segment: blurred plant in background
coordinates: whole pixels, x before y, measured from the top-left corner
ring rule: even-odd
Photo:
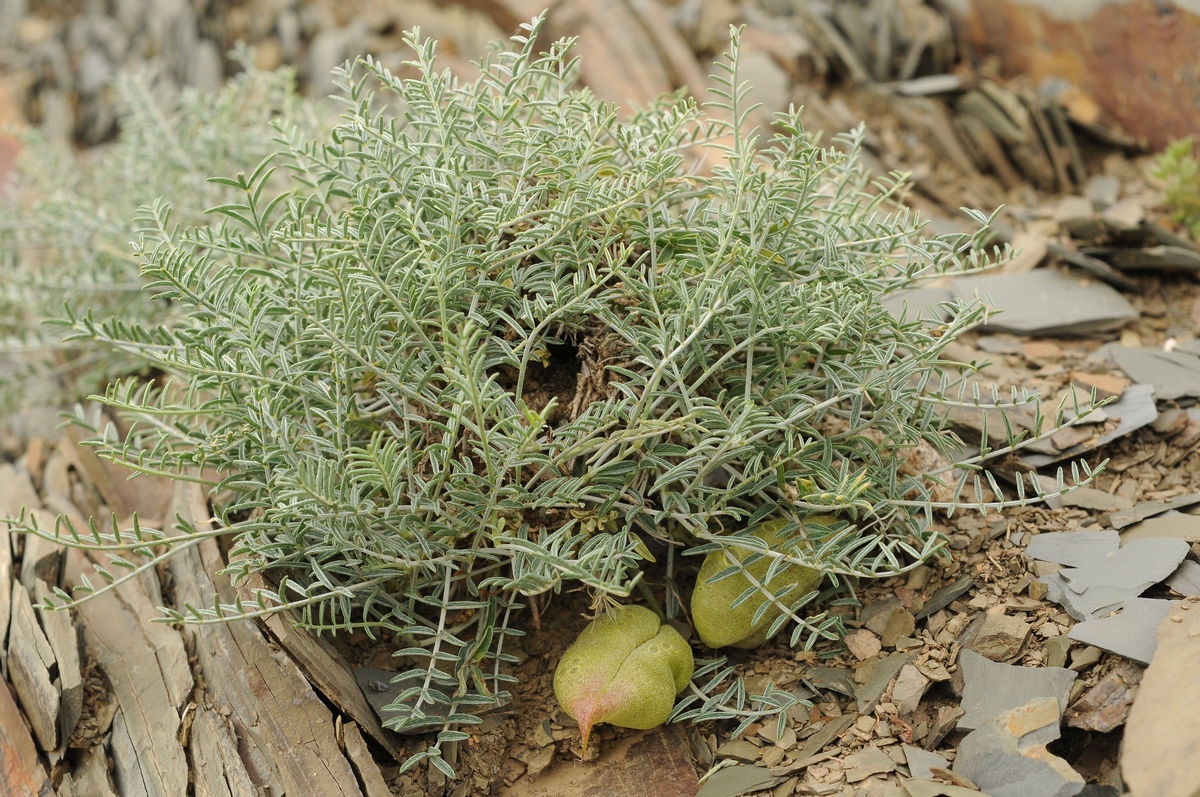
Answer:
[[[163,196],[172,196],[176,222],[190,226],[210,223],[205,211],[235,197],[230,187],[208,181],[209,176],[251,169],[276,148],[274,122],[281,120],[310,131],[318,127],[317,109],[296,94],[291,71],[265,72],[253,70],[246,53],[237,54],[247,70],[216,93],[179,88],[151,71],[120,75],[110,88],[119,99],[121,133],[115,143],[77,154],[47,143],[34,129],[24,134],[16,184],[0,204],[0,350],[23,365],[18,378],[0,381],[0,409],[19,405],[31,379],[58,378],[55,390],[66,404],[103,390],[110,380],[146,367],[145,362],[110,347],[83,340],[63,341],[64,327],[51,323],[69,313],[130,324],[166,322],[179,309],[143,290],[139,259],[130,245],[144,233],[136,225],[136,210]]]
[[[1172,143],[1156,160],[1154,175],[1165,183],[1166,202],[1172,211],[1173,218],[1190,233],[1194,240],[1200,239],[1200,160],[1196,156],[1196,140],[1189,136]]]

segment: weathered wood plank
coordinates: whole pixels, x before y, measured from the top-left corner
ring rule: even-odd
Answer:
[[[134,471],[112,462],[99,458],[93,448],[81,446],[80,442],[88,438],[89,434],[81,428],[68,425],[62,445],[66,458],[79,469],[99,492],[109,509],[121,519],[129,518],[135,511],[146,523],[159,523],[164,517],[172,498],[173,489],[170,481],[164,478],[145,475],[130,478]]]
[[[53,652],[58,674],[56,685],[59,693],[58,736],[60,745],[65,743],[74,731],[82,713],[83,697],[83,687],[78,637],[70,611],[65,609],[56,611],[38,610],[42,629]],[[32,598],[39,604],[53,593],[41,579],[35,582]]]
[[[290,624],[283,616],[276,614],[260,620],[260,625],[265,626],[273,639],[287,651],[315,688],[321,691],[330,701],[364,729],[390,754],[399,761],[403,756],[398,741],[393,733],[384,728],[377,715],[364,696],[356,678],[346,662],[326,640],[314,636],[303,629]],[[246,601],[253,600],[253,590],[266,587],[260,576],[252,575],[238,591]]]
[[[194,780],[194,797],[239,797],[256,793],[255,785],[238,753],[237,740],[225,719],[218,712],[202,706],[197,708],[191,727],[188,749]]]
[[[78,765],[69,773],[65,775],[58,791],[58,797],[118,797],[111,787],[108,775],[108,769],[105,748],[101,746],[94,746],[83,751]]]
[[[53,797],[54,793],[47,775],[39,761],[35,743],[7,684],[0,680],[0,783],[12,797]]]
[[[391,797],[391,791],[383,777],[380,767],[373,757],[359,728],[353,721],[343,726],[343,742],[345,751],[358,776],[360,785],[364,791],[366,797]]]
[[[0,674],[6,671],[6,664],[7,656],[6,652],[8,632],[11,614],[11,585],[14,579],[14,565],[7,524],[0,523]],[[0,516],[6,516],[4,508],[0,506]]]
[[[33,534],[27,534],[24,538],[24,550],[20,570],[20,580],[27,590],[32,592],[36,581],[40,579],[48,584],[61,585],[66,552],[66,546]],[[39,529],[49,533],[54,533],[57,519],[56,515],[44,509],[36,508],[27,513]]]
[[[363,797],[350,764],[336,742],[333,715],[320,699],[293,661],[269,643],[255,623],[247,619],[225,623],[187,626],[183,632],[195,641],[196,655],[205,674],[207,690],[220,707],[229,709],[229,718],[242,742],[241,749],[254,748],[266,759],[269,770],[243,759],[257,786],[269,787],[287,794],[319,794],[325,797]],[[209,540],[175,554],[169,565],[176,576],[176,605],[212,606],[214,597],[227,604],[235,602],[236,592],[225,576],[212,577],[224,564],[215,542]],[[180,484],[176,487],[173,512],[203,531],[211,523],[204,496],[194,485]]]
[[[177,737],[180,725],[180,707],[191,694],[192,677],[181,638],[168,627],[151,621],[158,615],[139,583],[134,582],[82,604],[76,609],[84,627],[86,644],[110,681],[118,707],[113,723],[111,746],[115,766],[114,781],[122,796],[173,797],[187,793],[188,770],[185,752]],[[68,558],[68,572],[77,576],[85,558],[74,552]]]
[[[12,617],[8,650],[10,680],[42,750],[51,751],[59,748],[59,693],[51,679],[51,670],[55,664],[54,653],[36,619],[27,590],[18,580],[12,587]]]

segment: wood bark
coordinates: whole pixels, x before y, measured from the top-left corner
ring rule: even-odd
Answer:
[[[198,662],[205,675],[208,695],[222,714],[228,712],[248,774],[256,785],[276,794],[318,794],[324,797],[363,797],[353,769],[338,745],[334,731],[334,717],[287,654],[270,644],[252,620],[234,620],[223,623],[185,626],[184,631],[195,650]],[[232,605],[238,596],[226,576],[210,576],[225,566],[216,544],[211,539],[178,552],[169,562],[176,579],[176,605],[212,606],[215,600]],[[176,486],[173,516],[179,515],[200,531],[208,529],[211,522],[205,499],[196,486],[181,484]],[[256,750],[259,756],[246,756],[247,747]]]

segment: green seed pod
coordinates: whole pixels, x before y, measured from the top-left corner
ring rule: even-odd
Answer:
[[[554,675],[554,690],[560,706],[580,724],[585,752],[592,727],[600,722],[635,729],[650,729],[665,722],[674,704],[675,697],[690,681],[694,668],[692,649],[673,627],[662,624],[654,611],[638,606],[621,606],[588,625],[562,656]]]
[[[821,581],[822,574],[819,570],[795,565],[784,566],[769,583],[763,583],[772,560],[765,556],[745,567],[745,573],[739,572],[710,584],[709,579],[731,565],[726,553],[742,563],[752,553],[749,549],[731,548],[708,554],[701,567],[691,601],[693,623],[702,641],[709,647],[716,648],[729,646],[746,649],[757,647],[767,640],[770,627],[783,612],[776,606],[770,606],[756,624],[753,618],[768,597],[759,592],[731,609],[732,604],[752,584],[746,574],[773,592],[791,584],[795,587],[784,597],[785,602],[795,600],[808,592]],[[784,540],[780,533],[789,523],[785,520],[773,520],[760,525],[752,534],[765,542],[769,548],[778,549]],[[809,518],[809,522],[830,525],[836,520],[831,516],[823,515]]]

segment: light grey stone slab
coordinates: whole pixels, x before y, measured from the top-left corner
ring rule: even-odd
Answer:
[[[1114,175],[1096,175],[1088,180],[1086,187],[1086,197],[1097,210],[1103,210],[1116,203],[1119,197],[1120,185],[1120,179]]]
[[[926,779],[934,777],[930,769],[934,768],[949,769],[950,765],[947,759],[936,753],[924,750],[920,748],[905,744],[903,748],[909,768],[910,773],[912,778]]]
[[[1144,664],[1149,664],[1153,657],[1157,645],[1156,630],[1162,620],[1178,602],[1174,601],[1139,598],[1132,598],[1126,601],[1121,611],[1115,615],[1089,620],[1076,624],[1068,634],[1071,639],[1088,644]]]
[[[1159,399],[1170,400],[1186,397],[1200,397],[1200,357],[1187,351],[1166,351],[1155,348],[1113,345],[1106,348],[1107,358],[1136,383],[1152,385]]]
[[[887,753],[876,747],[867,746],[857,753],[847,756],[843,764],[846,773],[845,777],[848,783],[857,783],[873,775],[895,771],[896,764]]]
[[[745,794],[770,789],[787,779],[783,776],[773,776],[765,766],[734,765],[715,771],[705,782],[696,797],[738,797]]]
[[[963,669],[964,685],[961,705],[965,713],[958,723],[958,729],[975,730],[1006,711],[1023,706],[1033,699],[1040,697],[1053,697],[1058,701],[1060,714],[1065,709],[1071,686],[1078,674],[1064,668],[1030,668],[993,662],[979,654],[964,648],[959,657],[959,666]]]
[[[1191,543],[1200,542],[1200,516],[1174,510],[1170,510],[1154,517],[1148,518],[1122,530],[1121,536],[1124,541],[1154,537],[1175,537]]]
[[[1067,762],[1046,750],[1045,745],[1059,737],[1061,706],[1052,698],[1036,698],[1024,705],[1004,712],[965,737],[959,745],[953,771],[968,778],[991,797],[1073,797],[1083,790],[1086,782]]]
[[[1200,602],[1188,601],[1190,609],[1176,608],[1157,630],[1158,650],[1154,661],[1144,673],[1126,723],[1120,761],[1121,774],[1132,796],[1150,795],[1168,797],[1200,793],[1200,685],[1196,669],[1200,656]]]
[[[1164,583],[1177,593],[1185,596],[1200,595],[1200,564],[1186,559],[1180,566]]]
[[[1104,445],[1154,422],[1158,416],[1154,387],[1150,385],[1130,385],[1118,400],[1104,407],[1103,411],[1110,417],[1118,419],[1117,427],[1108,432],[1072,447],[1053,453],[1031,453],[1021,457],[1021,462],[1029,467],[1041,468],[1066,459],[1076,458],[1087,452]]]
[[[897,678],[892,694],[892,702],[896,705],[901,716],[907,716],[915,711],[925,693],[931,685],[931,680],[916,667],[907,663],[901,670]]]
[[[1032,537],[1027,544],[1025,554],[1027,558],[1057,563],[1070,567],[1078,567],[1094,560],[1116,552],[1120,546],[1120,534],[1114,530],[1055,532],[1043,533]]]
[[[1200,503],[1200,493],[1192,493],[1161,501],[1141,502],[1126,510],[1120,510],[1110,515],[1110,522],[1115,529],[1119,530],[1143,520],[1163,513],[1170,510],[1182,510]]]
[[[1189,546],[1184,539],[1158,537],[1133,540],[1118,550],[1074,568],[1065,570],[1039,580],[1047,584],[1050,599],[1062,605],[1073,618],[1080,620],[1092,619],[1112,611],[1152,586],[1163,581],[1173,573],[1188,554]]]
[[[1118,329],[1138,317],[1138,313],[1124,296],[1108,285],[1052,269],[1037,269],[1023,273],[991,274],[954,279],[951,288],[955,298],[970,299],[978,296],[1000,312],[990,315],[987,324],[980,329],[989,332],[1008,332],[1041,336],[1084,334]]]

